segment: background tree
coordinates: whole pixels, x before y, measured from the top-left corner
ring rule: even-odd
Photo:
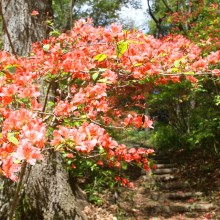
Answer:
[[[148,12],[152,19],[149,21],[150,33],[156,35],[159,31],[161,36],[164,36],[170,33],[174,34],[177,33],[182,34],[188,37],[192,41],[204,46],[204,42],[208,40],[214,44],[210,47],[215,50],[219,49],[219,32],[220,18],[218,9],[219,7],[219,1],[215,0],[211,1],[204,0],[194,1],[182,0],[176,1],[156,0],[152,2],[148,1],[149,10]],[[204,48],[205,51],[209,48]]]
[[[89,17],[93,19],[94,25],[99,26],[105,26],[110,24],[119,20],[120,12],[122,7],[132,6],[134,8],[140,8],[141,4],[140,0],[131,1],[129,0],[121,0],[123,1],[117,0],[86,0],[80,1],[76,0],[72,1],[67,0],[57,1],[59,0],[54,0],[53,3],[55,23],[55,27],[59,29],[70,29],[70,22],[81,18],[85,18]],[[70,2],[72,2],[72,10],[70,8]],[[71,16],[71,11],[72,11],[72,19]]]
[[[218,128],[219,120],[219,79],[215,76],[205,76],[202,78],[199,77],[195,80],[196,86],[191,86],[184,82],[178,85],[165,81],[164,86],[160,86],[153,89],[150,96],[149,107],[151,114],[160,119],[155,127],[152,138],[154,144],[163,147],[172,147],[174,142],[176,147],[181,147],[191,149],[198,147],[205,149],[212,149],[212,152],[218,154],[220,146]],[[168,34],[183,34],[189,39],[199,46],[205,58],[210,51],[215,51],[219,49],[219,27],[220,23],[219,10],[219,1],[174,1],[158,1],[153,2],[151,12],[153,17],[163,17],[160,24],[160,30],[166,27],[166,32],[161,33],[161,37]],[[186,58],[182,57],[174,66],[171,72],[174,75],[178,74],[181,63]],[[153,24],[151,29],[152,33],[156,33],[158,28],[155,23],[155,19],[152,18],[151,24]],[[202,63],[199,64],[202,68]],[[211,68],[216,68],[216,65]],[[201,68],[201,73],[203,72]]]

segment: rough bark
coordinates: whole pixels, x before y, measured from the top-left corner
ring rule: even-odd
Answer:
[[[6,27],[10,35],[10,37],[16,53],[20,55],[25,55],[30,52],[32,43],[46,38],[48,34],[48,29],[47,20],[52,19],[52,0],[2,0],[2,11],[3,15],[6,25]],[[4,27],[3,40],[3,49],[6,51],[12,52],[12,49]],[[34,10],[39,12],[39,15],[32,16],[31,14]]]
[[[61,157],[56,153],[51,153],[45,160],[32,168],[28,180],[28,182],[23,189],[22,193],[25,197],[29,209],[28,216],[25,212],[25,218],[21,215],[19,219],[53,220],[70,220],[80,220],[87,218],[81,213],[80,208],[82,209],[85,204],[85,197],[79,198],[81,194],[77,190],[72,187],[66,170],[62,163]],[[1,0],[3,19],[5,24],[3,36],[4,51],[13,52],[13,50],[19,55],[27,55],[31,50],[31,46],[33,42],[39,41],[47,37],[48,31],[46,20],[51,19],[52,11],[52,0]],[[10,180],[0,179],[0,220],[6,220],[8,215],[8,214],[15,189],[15,184],[8,181]],[[34,16],[30,14],[35,10],[38,11],[39,15]]]
[[[84,195],[79,196],[80,194],[73,188],[71,188],[71,183],[61,159],[60,155],[56,153],[51,153],[49,157],[41,163],[36,165],[33,169],[29,178],[25,192],[28,197],[29,205],[32,211],[29,213],[30,219],[45,220],[54,220],[52,219],[61,220],[78,220],[87,219],[83,215],[80,210],[82,210],[86,204]]]
[[[0,180],[0,219],[5,220],[6,220],[9,212],[10,206],[12,202],[13,197],[15,190],[16,184],[11,181],[7,179],[2,177]]]

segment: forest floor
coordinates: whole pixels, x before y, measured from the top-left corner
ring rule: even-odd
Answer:
[[[132,170],[130,173],[135,186],[133,189],[123,188],[119,189],[117,200],[115,195],[107,190],[98,195],[105,201],[101,206],[90,205],[84,211],[89,220],[161,220],[165,219],[176,220],[187,220],[191,219],[198,220],[220,220],[220,157],[215,154],[214,156],[199,150],[195,150],[190,152],[186,152],[182,150],[166,152],[163,156],[155,157],[155,161],[158,166],[156,170],[149,173],[141,173],[140,170]]]

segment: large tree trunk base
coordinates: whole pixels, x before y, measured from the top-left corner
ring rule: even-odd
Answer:
[[[82,212],[87,203],[84,195],[72,187],[71,187],[69,178],[61,157],[58,153],[50,153],[52,154],[41,163],[34,166],[32,169],[25,191],[25,193],[28,199],[31,212],[29,213],[30,219],[43,220],[82,220],[87,219]]]
[[[0,219],[2,220],[6,220],[9,213],[10,208],[14,195],[16,187],[16,184],[10,180],[5,178],[6,177],[2,177],[0,180]]]

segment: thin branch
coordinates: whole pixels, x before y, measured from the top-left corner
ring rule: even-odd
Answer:
[[[23,179],[25,172],[27,164],[27,163],[25,160],[22,166],[20,175],[19,180],[19,182],[14,196],[12,205],[11,206],[11,210],[9,215],[8,220],[12,220],[15,218],[13,218],[16,207],[19,199],[19,195],[21,188],[23,180]]]
[[[166,7],[170,12],[173,12],[173,10],[171,9],[166,1],[167,0],[162,0],[162,1]]]
[[[149,13],[152,18],[156,24],[157,25],[158,25],[158,21],[154,15],[151,9],[150,2],[150,0],[147,0],[148,8]]]
[[[126,129],[123,127],[111,126],[107,126],[100,123],[91,119],[89,119],[92,123],[93,121],[93,123],[105,128],[109,128],[122,129]]]
[[[47,112],[46,112],[35,110],[32,111],[43,115],[53,116],[55,114]]]
[[[179,10],[179,0],[177,0],[176,3],[176,12],[180,11]]]
[[[80,156],[78,153],[78,156],[84,159],[94,158],[102,156],[100,155],[102,154],[90,155],[84,156],[80,154]]]
[[[73,19],[72,21],[73,11],[73,0],[70,0],[70,29],[72,29]]]
[[[50,147],[46,148],[43,148],[41,152],[43,153],[44,152],[48,150],[54,150],[54,147]]]
[[[54,121],[55,123],[56,116],[54,115],[51,121],[50,126],[53,126]]]
[[[51,81],[48,87],[45,99],[44,104],[42,111],[44,113],[45,112],[48,99],[49,93],[53,83],[53,81]]]
[[[204,75],[214,75],[219,76],[219,73],[206,72],[202,72],[203,73],[186,74],[188,73],[177,73],[173,74],[165,73],[160,73],[157,75],[168,76],[182,76],[180,75],[190,76],[199,75],[197,76]]]
[[[156,32],[155,37],[158,38],[160,37],[160,34],[162,34],[161,28],[161,24],[163,20],[166,16],[166,14],[162,17],[158,19],[155,17],[152,11],[150,4],[150,0],[147,0],[148,7],[148,11],[151,17],[154,21],[156,25],[157,34]]]
[[[10,46],[12,50],[13,55],[16,57],[17,60],[17,53],[15,52],[14,45],[13,44],[8,30],[7,27],[3,13],[2,8],[2,4],[0,0],[0,14],[2,18],[3,26],[4,29],[8,38]],[[8,7],[8,5],[10,1],[10,0],[9,1],[7,5]]]

